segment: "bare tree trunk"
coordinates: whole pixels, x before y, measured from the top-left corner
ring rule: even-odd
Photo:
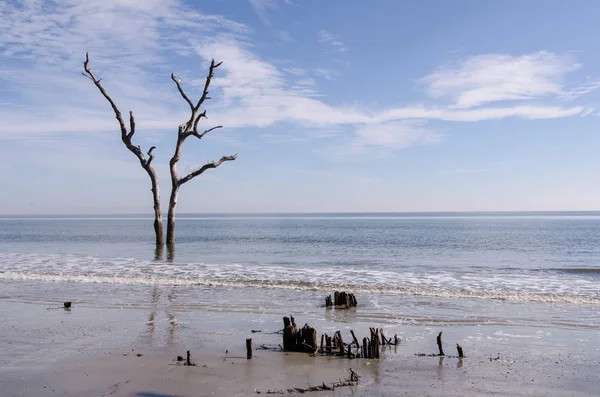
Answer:
[[[89,78],[95,85],[111,106],[120,127],[121,133],[121,140],[125,145],[138,159],[142,168],[146,171],[150,178],[152,187],[151,190],[153,195],[155,240],[157,248],[164,246],[164,235],[163,230],[162,215],[160,207],[160,195],[158,179],[154,169],[151,164],[154,157],[152,153],[155,147],[151,147],[147,153],[148,157],[147,160],[139,146],[134,146],[131,140],[135,132],[135,121],[132,111],[129,112],[129,132],[121,113],[115,103],[105,90],[101,84],[101,79],[97,79],[92,72],[89,66],[89,56],[86,52],[86,59],[84,63],[84,71],[83,75]]]
[[[216,129],[222,128],[222,126],[216,126],[199,133],[197,128],[199,122],[202,118],[206,118],[206,110],[199,114],[200,107],[206,99],[210,99],[208,90],[211,80],[214,76],[214,71],[221,63],[216,64],[213,58],[210,66],[209,73],[206,79],[203,93],[195,106],[184,91],[180,84],[181,79],[171,74],[171,78],[175,83],[180,94],[190,107],[191,115],[187,122],[179,126],[177,139],[174,154],[170,161],[171,189],[171,193],[169,203],[167,225],[167,248],[174,253],[175,237],[175,222],[176,210],[179,188],[185,183],[200,175],[208,169],[216,168],[226,161],[232,161],[237,158],[237,154],[230,156],[223,156],[220,160],[207,163],[199,168],[180,178],[177,172],[177,164],[180,159],[183,144],[189,136],[194,136],[199,139],[203,138],[206,134]]]
[[[167,223],[167,245],[171,250],[175,243],[175,219],[178,194],[180,185],[176,165],[180,157],[181,149],[183,142],[179,137],[178,139],[175,153],[170,162],[171,186],[171,192],[169,200]]]

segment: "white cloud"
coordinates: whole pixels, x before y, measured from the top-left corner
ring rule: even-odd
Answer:
[[[356,128],[356,135],[350,147],[350,151],[359,151],[367,147],[371,147],[387,149],[400,149],[405,148],[419,144],[435,143],[441,141],[442,135],[424,127],[422,122],[410,121],[396,121],[380,124],[368,124],[360,126]]]
[[[397,149],[421,142],[433,142],[440,136],[426,128],[426,120],[468,122],[515,117],[530,119],[554,118],[588,114],[590,110],[583,106],[562,106],[548,101],[563,99],[569,94],[581,95],[598,87],[592,81],[571,91],[563,86],[564,75],[580,66],[571,57],[543,52],[517,57],[494,54],[469,58],[452,67],[442,68],[424,78],[428,93],[436,99],[424,105],[401,104],[394,107],[370,109],[359,106],[343,106],[328,104],[320,95],[315,77],[334,79],[334,72],[322,68],[307,69],[285,61],[285,67],[260,57],[249,40],[252,31],[246,26],[216,15],[206,15],[175,0],[139,2],[135,1],[25,1],[9,5],[1,0],[6,23],[0,26],[0,49],[3,53],[4,66],[0,70],[0,83],[16,97],[9,100],[17,105],[0,105],[0,118],[4,122],[0,139],[28,139],[34,134],[107,132],[114,133],[116,126],[108,105],[89,81],[80,75],[85,50],[91,50],[92,66],[123,112],[134,110],[139,128],[150,139],[160,131],[170,133],[187,118],[187,110],[169,78],[170,71],[184,77],[183,85],[192,98],[200,94],[204,80],[185,79],[186,75],[203,76],[210,58],[225,62],[218,69],[211,88],[212,101],[208,104],[209,122],[230,127],[268,127],[280,123],[329,130],[343,127],[352,132],[353,146]],[[190,65],[199,65],[192,58],[198,54],[205,62],[193,71],[178,70],[166,61],[173,52],[188,57]],[[345,47],[338,37],[326,31],[320,31],[320,41],[338,48]],[[451,107],[439,101],[448,98],[455,102]],[[262,4],[269,9],[271,2]]]
[[[271,26],[271,22],[268,16],[269,12],[277,8],[278,6],[278,0],[249,0],[250,3],[254,10],[258,15],[262,22],[266,25]]]
[[[347,50],[340,36],[332,33],[328,31],[321,29],[318,34],[318,42],[331,45],[334,51],[339,52],[346,52]]]
[[[520,101],[540,99],[551,97],[558,98],[574,98],[590,92],[600,87],[598,82],[589,83],[584,86],[569,90],[565,88],[564,81],[567,74],[581,67],[571,55],[563,55],[545,51],[540,51],[529,54],[516,56],[505,54],[487,54],[470,57],[454,64],[445,66],[424,77],[421,81],[427,85],[427,93],[434,98],[449,99],[457,109],[466,109],[503,101]]]

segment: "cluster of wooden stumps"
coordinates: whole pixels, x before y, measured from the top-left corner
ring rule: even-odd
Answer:
[[[400,341],[396,334],[393,338],[386,338],[382,329],[370,328],[370,338],[364,337],[361,345],[353,330],[351,330],[352,340],[350,343],[345,343],[340,331],[336,331],[333,336],[322,334],[320,346],[317,343],[317,330],[307,324],[298,330],[294,317],[283,317],[284,326],[283,333],[283,350],[287,352],[302,352],[316,354],[343,356],[349,358],[358,358],[379,359],[381,346],[390,345],[397,345]]]
[[[324,333],[321,337],[321,343],[319,353],[327,355],[333,355],[344,356],[348,358],[356,358],[379,359],[380,355],[381,347],[387,345],[396,345],[400,343],[400,339],[395,334],[393,339],[384,337],[383,329],[370,328],[370,337],[364,337],[361,345],[353,330],[350,330],[352,340],[349,344],[344,343],[341,332],[337,330],[332,337]]]
[[[331,295],[327,296],[325,300],[325,307],[332,307],[349,309],[357,306],[357,301],[355,295],[352,293],[348,293],[343,291],[341,292],[335,291],[333,301]]]
[[[317,344],[317,331],[306,323],[302,328],[298,329],[297,328],[294,317],[290,315],[290,318],[286,317],[283,318],[284,323],[283,336],[283,351],[313,353],[317,352],[318,347]]]

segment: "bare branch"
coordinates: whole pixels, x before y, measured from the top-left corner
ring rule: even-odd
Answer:
[[[219,160],[215,162],[214,161],[206,164],[194,171],[182,178],[178,180],[178,185],[180,186],[194,178],[199,175],[200,175],[209,169],[216,168],[222,164],[223,162],[236,160],[237,156],[237,152],[236,154],[229,156],[224,156]]]
[[[127,138],[130,139],[134,135],[135,131],[135,123],[133,113],[132,111],[129,112],[130,118],[130,131],[128,135],[127,133]]]
[[[206,115],[206,110],[205,110],[199,115],[198,115],[194,122],[193,129],[193,133],[196,134],[197,134],[197,128],[198,122],[199,122],[201,118],[207,118]]]
[[[119,123],[123,140],[127,135],[127,131],[125,123],[120,112],[115,103],[112,99],[104,89],[100,83],[101,79],[100,80],[96,79],[96,78],[89,67],[89,55],[86,51],[86,59],[84,63],[84,69],[85,71],[84,75],[92,80],[101,93],[107,100],[110,104],[115,114],[115,116]]]
[[[208,129],[201,133],[193,132],[189,135],[192,135],[198,138],[199,139],[203,138],[206,134],[216,129],[219,129],[223,127],[224,126],[219,125]]]
[[[184,99],[189,105],[192,112],[195,110],[194,106],[192,102],[187,95],[183,90],[180,83],[181,79],[182,78],[176,78],[172,72],[171,77],[171,79],[176,83],[178,91],[179,91],[181,95]]]
[[[152,161],[152,160],[156,157],[152,154],[153,150],[157,147],[153,146],[148,150],[147,154],[149,158],[148,159],[146,163],[149,166]]]
[[[191,109],[196,111],[198,111],[206,99],[211,99],[208,96],[209,91],[208,91],[211,81],[214,76],[214,70],[222,64],[224,62],[218,62],[220,63],[216,64],[214,59],[212,59],[211,64],[209,69],[209,73],[206,79],[204,88],[203,93],[197,104],[195,108]]]

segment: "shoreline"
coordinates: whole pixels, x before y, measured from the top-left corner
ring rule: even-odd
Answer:
[[[372,316],[376,309],[360,305],[369,296],[359,296],[359,305],[355,313],[317,308],[317,302],[292,307],[290,302],[303,297],[310,301],[318,295],[299,291],[287,302],[267,308],[258,305],[241,311],[234,301],[228,306],[198,305],[187,290],[174,288],[163,290],[147,287],[147,292],[157,299],[144,305],[121,308],[104,303],[88,304],[75,301],[71,312],[60,309],[58,296],[48,296],[43,300],[25,302],[23,298],[0,298],[0,315],[9,320],[0,325],[0,382],[3,396],[88,395],[152,397],[172,395],[183,397],[201,395],[229,396],[234,395],[257,395],[255,390],[284,389],[335,381],[348,375],[349,366],[361,375],[359,385],[330,392],[314,392],[309,395],[361,396],[401,394],[419,396],[505,395],[592,396],[600,382],[596,368],[600,364],[599,327],[560,326],[552,323],[541,326],[487,322],[483,319],[471,322],[441,322],[432,317],[425,323],[410,323],[391,317]],[[254,348],[261,344],[278,345],[282,336],[274,333],[282,328],[282,313],[292,312],[299,325],[306,323],[316,327],[318,334],[340,330],[346,340],[352,328],[359,337],[367,335],[369,326],[384,327],[387,336],[397,333],[402,340],[398,347],[384,350],[381,361],[328,357],[311,357],[305,354],[254,350],[253,360],[245,360],[245,338],[253,338]],[[448,357],[419,357],[415,354],[437,352],[435,337],[442,329]],[[176,357],[184,354],[189,349],[198,366],[189,368],[173,365]],[[465,348],[466,359],[460,361],[454,357],[456,342]],[[203,293],[231,294],[235,291],[203,289]],[[569,309],[560,305],[554,308],[558,313]],[[66,284],[60,295],[64,296],[68,289]],[[503,310],[514,309],[514,305],[506,305]],[[261,329],[262,333],[251,333],[251,329]],[[124,296],[110,298],[123,301]],[[98,294],[96,286],[88,286]]]

